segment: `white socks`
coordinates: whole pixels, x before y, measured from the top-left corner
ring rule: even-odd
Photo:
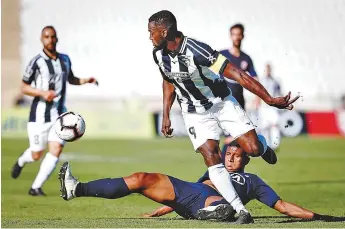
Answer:
[[[27,163],[35,162],[34,161],[34,160],[32,156],[32,152],[29,147],[19,158],[18,161],[19,166],[22,167]]]
[[[34,189],[41,188],[43,184],[48,178],[55,168],[59,158],[53,155],[49,152],[48,152],[45,157],[42,161],[40,167],[40,169],[36,177],[34,183],[33,181],[32,188]]]
[[[227,200],[236,211],[238,213],[242,210],[247,211],[244,206],[232,184],[230,175],[228,171],[226,169],[223,164],[218,164],[216,165],[211,166],[208,168],[209,174],[209,176],[212,182],[216,187],[221,195]]]

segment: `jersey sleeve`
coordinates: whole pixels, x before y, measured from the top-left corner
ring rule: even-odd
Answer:
[[[255,196],[257,200],[266,205],[272,208],[273,208],[277,201],[281,199],[273,189],[261,179],[259,177],[255,176],[252,181],[254,185],[255,189]]]
[[[38,67],[37,62],[38,58],[36,57],[31,60],[26,68],[22,78],[23,82],[27,84],[31,84],[35,79],[36,72],[38,71]]]
[[[222,74],[226,66],[229,62],[230,61],[217,51],[213,49],[208,45],[204,43],[191,39],[189,39],[188,44],[189,49],[193,52],[196,63],[202,66],[208,67],[210,70],[217,74]]]
[[[69,67],[68,81],[69,80],[70,80],[74,78],[75,78],[74,74],[72,70],[72,63],[69,56],[66,56]]]
[[[257,77],[257,74],[255,70],[253,62],[251,58],[249,58],[248,69],[248,73],[249,71],[250,76],[255,77]]]

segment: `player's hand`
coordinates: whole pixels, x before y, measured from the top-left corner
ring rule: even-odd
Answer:
[[[166,138],[171,138],[174,136],[172,135],[173,129],[171,127],[171,123],[170,118],[166,117],[168,118],[163,118],[161,131]]]
[[[42,97],[45,101],[50,102],[56,97],[56,94],[54,90],[48,90],[50,91],[45,91],[42,93]]]
[[[154,213],[144,213],[142,216],[145,218],[155,217]]]
[[[94,77],[90,77],[87,82],[89,83],[93,83],[97,85],[98,87],[99,83],[98,82]]]
[[[273,106],[277,108],[282,109],[292,110],[294,106],[293,105],[294,102],[298,100],[300,96],[299,95],[294,98],[290,100],[291,94],[291,92],[289,92],[286,96],[282,97],[280,97],[272,98],[272,99],[268,104],[268,105]]]

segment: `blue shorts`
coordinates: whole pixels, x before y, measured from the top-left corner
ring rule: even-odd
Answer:
[[[222,197],[216,190],[205,184],[201,183],[195,183],[183,181],[173,177],[168,176],[174,188],[175,198],[173,202],[166,203],[167,205],[173,208],[176,213],[183,217],[187,219],[195,219],[197,211],[205,207],[205,202],[208,197],[213,196],[218,196]],[[223,198],[221,201],[217,201],[217,204],[229,204]]]

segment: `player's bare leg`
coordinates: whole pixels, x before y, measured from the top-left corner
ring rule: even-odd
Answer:
[[[204,161],[208,168],[210,178],[212,182],[220,193],[231,205],[236,211],[239,215],[238,223],[252,223],[253,221],[252,217],[246,209],[239,197],[237,193],[232,184],[230,175],[226,169],[223,164],[220,156],[221,152],[219,146],[219,141],[209,139],[202,145],[198,149],[204,157]]]
[[[59,158],[60,155],[63,149],[63,145],[62,145],[58,142],[54,142],[50,141],[52,142],[48,142],[49,152],[47,152],[44,158],[41,163],[39,171],[35,179],[29,192],[30,195],[37,196],[45,195],[43,191],[42,192],[42,187],[44,183],[49,177],[54,170],[58,162]]]
[[[255,129],[253,129],[242,135],[236,139],[237,142],[244,151],[245,152],[249,155],[253,157],[256,157],[261,156],[264,160],[270,164],[274,164],[277,162],[277,158],[274,152],[271,148],[267,146],[267,143],[265,139],[262,135],[257,136]]]
[[[154,173],[145,173],[141,172],[139,173],[135,173],[127,177],[123,178],[128,187],[131,192],[135,193],[139,193],[156,202],[161,203],[175,200],[175,195],[174,188],[168,176],[162,174]]]

